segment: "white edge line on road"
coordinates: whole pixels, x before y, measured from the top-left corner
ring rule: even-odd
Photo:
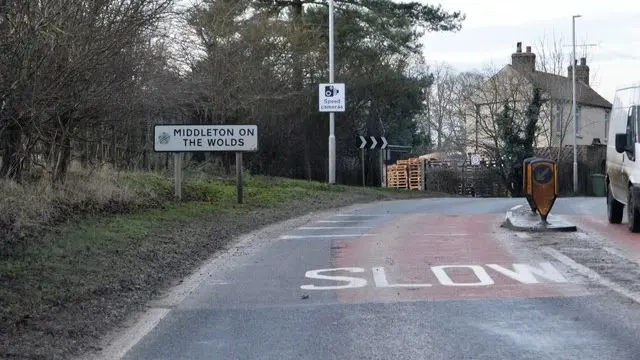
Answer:
[[[133,327],[127,329],[124,334],[112,343],[106,351],[108,355],[109,359],[120,359],[126,355],[128,351],[144,338],[148,333],[156,327],[159,323],[171,310],[167,308],[151,308],[139,319]]]
[[[625,297],[629,298],[635,302],[640,304],[640,294],[628,290],[603,277],[596,272],[585,266],[578,263],[569,257],[563,254],[557,250],[549,247],[543,247],[543,251],[544,251],[555,258],[559,261],[593,280]]]
[[[364,214],[338,214],[334,216],[341,217],[378,217],[385,216],[382,214],[372,214],[368,215]]]
[[[627,256],[621,251],[615,248],[611,247],[604,246],[602,249],[609,253],[622,258],[625,259],[632,261],[640,265],[640,258],[631,258]]]
[[[279,238],[282,239],[296,239],[317,238],[330,238],[349,237],[353,237],[374,236],[378,234],[324,234],[322,235],[284,235]]]
[[[463,233],[424,233],[423,236],[470,236],[473,234]]]
[[[510,210],[513,211],[517,210],[522,207],[524,206],[521,204],[519,205],[517,205],[511,208]]]
[[[373,227],[371,226],[350,226],[338,227],[340,226],[335,227],[327,226],[328,227],[324,227],[320,226],[322,227],[300,227],[297,229],[302,230],[317,230],[336,229],[369,229]]]
[[[361,220],[318,220],[317,223],[355,223],[362,222]]]

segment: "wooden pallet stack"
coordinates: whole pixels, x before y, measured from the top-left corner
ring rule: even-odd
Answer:
[[[408,167],[409,189],[412,190],[423,190],[423,172],[422,161],[418,158],[410,158],[408,161]]]
[[[408,188],[408,162],[405,160],[398,160],[395,165],[389,165],[387,168],[387,181],[388,187],[395,188]]]

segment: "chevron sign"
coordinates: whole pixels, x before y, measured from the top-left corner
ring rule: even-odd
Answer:
[[[388,143],[385,137],[381,137],[367,136],[369,137],[361,136],[356,136],[356,144],[358,148],[363,149],[386,149],[388,144]]]

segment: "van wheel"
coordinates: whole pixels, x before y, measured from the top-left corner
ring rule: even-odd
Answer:
[[[624,205],[616,200],[613,196],[609,184],[607,187],[607,210],[609,223],[614,224],[621,224],[623,216]]]
[[[628,219],[628,227],[630,231],[635,233],[640,232],[640,215],[638,214],[637,205],[633,201],[633,196],[632,194],[633,188],[629,186],[628,197],[627,207]]]

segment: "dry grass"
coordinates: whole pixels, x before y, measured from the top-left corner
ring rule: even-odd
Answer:
[[[53,187],[48,181],[44,180],[28,184],[21,184],[8,180],[0,180],[0,254],[10,254],[22,249],[25,242],[34,240],[46,227],[64,222],[79,215],[106,213],[126,213],[144,204],[128,182],[126,177],[121,174],[106,170],[104,171],[83,171],[70,173],[66,183]]]

